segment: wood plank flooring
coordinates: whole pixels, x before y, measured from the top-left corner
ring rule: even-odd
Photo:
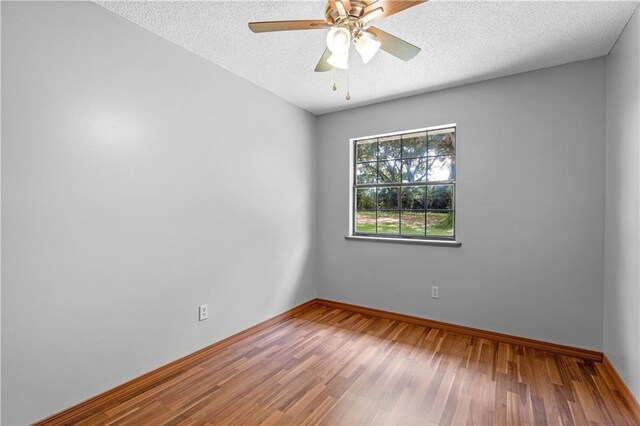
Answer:
[[[175,374],[161,384],[142,389],[135,396],[100,408],[74,424],[91,425],[143,425],[300,424],[527,425],[632,425],[637,423],[602,364],[454,333],[317,305],[295,318],[285,320],[229,346],[197,364]]]

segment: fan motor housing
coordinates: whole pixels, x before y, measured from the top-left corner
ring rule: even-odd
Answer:
[[[371,0],[363,0],[359,1],[350,1],[351,10],[347,12],[347,18],[341,18],[338,13],[332,10],[328,2],[325,6],[325,13],[326,21],[331,24],[338,25],[343,25],[350,28],[356,24],[358,18],[363,14],[366,7],[374,1]]]

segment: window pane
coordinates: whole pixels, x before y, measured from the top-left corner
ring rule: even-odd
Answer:
[[[402,182],[424,182],[426,179],[426,159],[412,159],[408,160],[403,160],[402,165]]]
[[[390,161],[382,161],[378,163],[378,183],[385,183],[400,182],[400,176],[401,160],[392,160]]]
[[[401,233],[405,235],[425,235],[425,212],[411,212],[403,211],[401,217]]]
[[[389,159],[399,159],[401,156],[401,140],[400,136],[393,136],[379,139],[379,150],[378,152],[380,160]]]
[[[420,133],[404,135],[402,137],[402,154],[403,158],[420,157],[426,156],[427,148],[427,137],[426,133]]]
[[[427,212],[427,232],[426,232],[428,236],[446,236],[448,237],[453,236],[453,212]]]
[[[455,225],[456,129],[452,127],[433,131],[421,131],[384,137],[359,140],[352,146],[354,158],[353,218],[354,234],[392,237],[453,239]]]
[[[402,210],[425,210],[425,187],[419,186],[421,187],[406,187],[402,189]]]
[[[441,210],[449,210],[453,209],[453,185],[429,185],[427,192],[427,199],[428,209]]]
[[[365,163],[361,164],[356,164],[356,184],[368,184],[376,182],[376,163]]]
[[[356,192],[356,206],[357,210],[375,210],[375,200],[376,192],[375,188],[367,188],[365,189],[358,189]]]
[[[375,161],[377,158],[377,149],[376,138],[371,140],[361,141],[357,142],[356,149],[356,161],[358,162]]]
[[[355,231],[359,233],[369,233],[373,234],[376,233],[376,211],[369,211],[367,212],[356,212],[356,218]]]
[[[431,156],[455,154],[455,129],[443,129],[438,131],[429,132],[428,139],[428,155]]]
[[[439,156],[437,157],[430,157],[428,160],[428,181],[434,181],[455,180],[455,160],[453,156]]]
[[[395,211],[396,212],[378,212],[377,219],[377,234],[399,234],[399,212]]]
[[[378,209],[383,210],[399,210],[398,202],[399,192],[399,187],[390,187],[388,188],[379,188],[377,197]]]

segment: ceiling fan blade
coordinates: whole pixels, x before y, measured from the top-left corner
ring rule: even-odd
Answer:
[[[328,62],[328,60],[332,53],[331,52],[328,48],[326,48],[323,54],[314,71],[317,72],[325,72],[329,71],[333,68],[332,67]]]
[[[359,19],[360,22],[362,26],[366,25],[369,22],[380,16],[384,13],[384,9],[382,7],[378,7],[378,8],[373,9],[368,12],[363,14]]]
[[[347,16],[347,10],[344,3],[340,0],[329,0],[328,2],[330,6],[331,9],[337,13],[340,18],[346,18]],[[349,8],[351,7],[349,2]]]
[[[351,4],[349,0],[328,0],[329,5],[330,7],[333,11],[338,13],[341,17],[345,17],[346,16],[346,12],[350,12],[352,8]]]
[[[383,7],[383,13],[371,19],[373,21],[379,20],[395,14],[407,9],[424,3],[429,0],[379,0],[372,3],[364,9],[363,16],[372,11],[378,8]]]
[[[375,37],[375,39],[381,43],[380,48],[385,51],[405,61],[408,61],[417,55],[421,50],[421,49],[376,27],[368,27],[365,31]]]
[[[350,12],[352,8],[351,4],[349,0],[337,0],[340,1],[342,3],[347,12]]]
[[[325,20],[296,20],[294,21],[275,21],[253,22],[248,24],[250,30],[256,33],[281,31],[306,30],[328,28],[330,27]]]

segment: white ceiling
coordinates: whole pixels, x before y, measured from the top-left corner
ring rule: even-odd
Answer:
[[[351,101],[345,101],[346,71],[337,72],[338,93],[331,92],[333,72],[317,73],[313,71],[325,47],[326,30],[253,34],[247,27],[248,21],[303,19],[323,19],[323,1],[203,1],[195,2],[173,1],[97,1],[104,7],[180,46],[238,75],[315,114],[323,113],[487,79],[607,55],[636,7],[638,2],[598,1],[576,1],[566,2],[540,1],[498,2],[434,0],[383,20],[377,26],[422,48],[422,52],[410,62],[404,62],[381,51],[369,64],[364,65],[359,58],[352,62],[350,71]]]

